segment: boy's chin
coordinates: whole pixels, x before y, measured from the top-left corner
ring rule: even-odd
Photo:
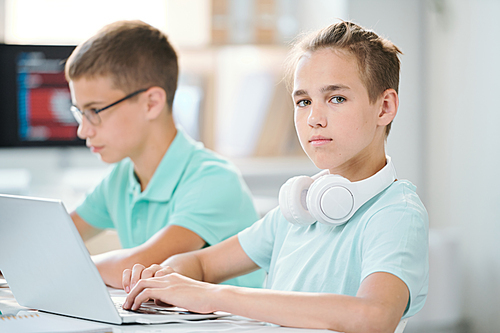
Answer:
[[[113,164],[118,162],[122,160],[115,157],[112,157],[105,154],[98,153],[94,153],[94,155],[96,155],[98,159],[105,163],[109,164]]]
[[[321,160],[320,161],[316,161],[312,159],[311,160],[317,168],[322,170],[331,169],[331,164]]]
[[[325,169],[330,169],[332,166],[332,161],[325,156],[313,154],[307,154],[307,155],[309,158],[317,168],[324,170]]]

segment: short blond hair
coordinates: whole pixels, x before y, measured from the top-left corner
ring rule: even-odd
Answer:
[[[93,36],[75,48],[73,52],[66,62],[65,71],[66,79],[70,81],[85,77],[89,78],[101,76],[107,76],[111,78],[115,88],[123,90],[127,94],[140,89],[144,89],[156,86],[163,88],[167,95],[167,104],[171,112],[178,79],[178,67],[177,56],[166,35],[159,30],[141,21],[120,21],[107,25]]]
[[[287,84],[291,86],[295,69],[300,58],[307,52],[312,52],[326,48],[343,51],[355,57],[357,61],[360,78],[367,90],[370,102],[374,103],[386,89],[393,89],[398,92],[400,68],[400,61],[397,54],[402,54],[400,49],[387,39],[380,37],[372,31],[365,29],[354,23],[345,21],[341,21],[315,32],[306,35],[297,41],[294,45],[287,62]],[[386,135],[389,134],[392,122],[386,126]]]

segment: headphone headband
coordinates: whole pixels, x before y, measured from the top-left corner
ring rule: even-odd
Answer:
[[[385,189],[397,179],[396,172],[390,157],[386,155],[386,165],[374,175],[361,181],[353,182],[339,175],[328,174],[324,175],[324,171],[312,177],[303,176],[295,177],[286,182],[280,190],[279,202],[282,213],[288,221],[301,225],[309,225],[317,221],[329,225],[340,225],[348,221],[362,205]]]
[[[396,173],[390,157],[386,156],[386,165],[379,171],[371,177],[355,182],[351,182],[347,179],[339,175],[327,175],[320,178],[311,185],[308,191],[307,200],[307,206],[311,215],[318,221],[330,225],[340,225],[348,221],[362,205],[388,187],[396,178]]]

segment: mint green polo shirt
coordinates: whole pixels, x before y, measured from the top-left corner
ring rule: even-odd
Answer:
[[[284,291],[327,293],[356,296],[361,284],[366,277],[376,272],[387,272],[400,278],[407,286],[410,294],[404,318],[414,316],[423,306],[427,297],[429,272],[428,235],[428,214],[416,192],[416,187],[407,180],[399,180],[367,202],[356,212],[348,222],[340,226],[329,226],[317,222],[309,226],[293,225],[286,220],[278,207],[270,212],[262,219],[238,234],[239,241],[246,254],[258,265],[269,273],[266,282],[266,288]]]
[[[127,158],[116,164],[110,173],[85,199],[76,211],[81,218],[94,227],[101,229],[116,229],[123,248],[131,248],[141,245],[163,228],[169,225],[177,225],[188,229],[198,234],[209,245],[213,245],[236,234],[253,223],[258,219],[250,193],[237,168],[232,164],[187,136],[181,128],[177,134],[143,193],[134,172],[134,166],[131,160]],[[227,283],[251,287],[261,287],[264,279],[264,271],[260,270],[251,274],[228,281]]]

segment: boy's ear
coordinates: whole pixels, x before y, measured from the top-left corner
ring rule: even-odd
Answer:
[[[165,90],[159,87],[155,86],[148,89],[145,93],[147,97],[147,111],[146,115],[147,119],[152,120],[157,118],[161,113],[164,109],[166,105],[166,94]]]
[[[399,104],[399,100],[397,92],[393,89],[386,89],[382,94],[380,101],[380,111],[378,117],[378,125],[382,126],[386,126],[391,123],[396,116]]]

